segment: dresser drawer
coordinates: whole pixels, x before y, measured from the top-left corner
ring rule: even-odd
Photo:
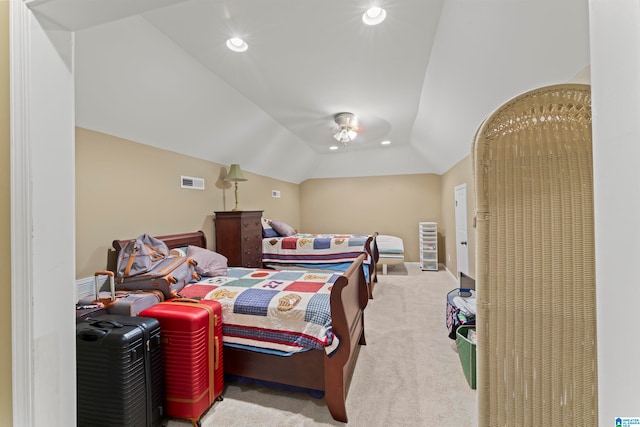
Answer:
[[[261,220],[263,211],[225,211],[221,212],[215,212],[216,244],[216,251],[220,253],[228,258],[228,265],[232,267],[239,267],[258,268],[262,267],[262,231]]]

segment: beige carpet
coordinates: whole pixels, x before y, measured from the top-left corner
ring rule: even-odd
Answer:
[[[408,272],[406,263],[402,263],[398,264],[393,264],[387,265],[387,274],[390,275],[408,275]],[[383,269],[379,267],[378,271],[378,275],[383,275]]]
[[[477,425],[476,391],[471,389],[466,382],[453,340],[448,338],[445,323],[446,293],[458,285],[451,274],[445,271],[433,272],[422,272],[417,264],[406,263],[408,275],[379,275],[374,294],[365,312],[367,346],[362,346],[349,390],[346,403],[350,426],[400,426],[453,427]],[[251,386],[242,386],[232,383],[226,385],[223,401],[215,403],[201,420],[203,427],[223,426],[332,426],[345,425],[332,419],[323,399],[315,399],[301,393],[291,393]],[[182,420],[169,420],[168,427],[191,426],[190,422]]]

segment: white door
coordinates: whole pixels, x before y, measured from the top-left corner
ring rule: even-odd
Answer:
[[[455,211],[456,233],[456,241],[457,263],[458,277],[460,272],[469,275],[468,250],[467,227],[467,205],[466,184],[462,184],[455,187]]]

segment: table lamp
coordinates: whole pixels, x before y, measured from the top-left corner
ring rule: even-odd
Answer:
[[[242,172],[239,164],[231,164],[230,168],[228,173],[224,179],[226,181],[235,182],[235,206],[231,211],[239,211],[238,204],[238,182],[243,181],[247,181]]]

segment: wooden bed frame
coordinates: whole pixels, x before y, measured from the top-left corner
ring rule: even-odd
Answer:
[[[324,350],[315,349],[294,354],[286,357],[224,346],[224,373],[233,375],[308,389],[323,391],[328,409],[335,420],[347,423],[346,401],[347,387],[356,362],[359,346],[366,344],[364,326],[364,310],[368,302],[370,289],[365,281],[363,269],[359,267],[365,258],[362,253],[348,270],[334,283],[330,297],[330,301],[333,331],[340,341],[338,348],[330,358]],[[165,242],[170,249],[192,245],[206,248],[206,237],[202,231],[155,237]],[[129,240],[113,240],[113,247],[117,255]]]
[[[373,299],[373,290],[374,286],[377,281],[377,266],[380,258],[379,249],[377,243],[377,236],[380,234],[376,231],[366,243],[367,251],[371,257],[371,261],[369,275],[369,298]]]

